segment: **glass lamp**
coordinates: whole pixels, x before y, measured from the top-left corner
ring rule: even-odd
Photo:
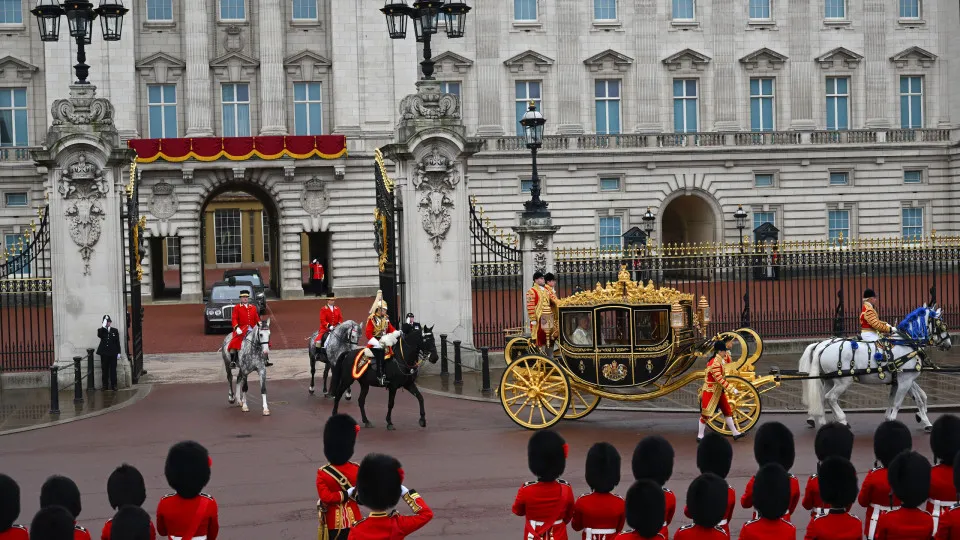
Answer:
[[[520,121],[521,126],[524,128],[524,133],[526,144],[528,148],[539,148],[542,144],[544,127],[546,120],[541,113],[537,110],[535,101],[531,100],[529,103],[529,108]]]
[[[698,309],[700,313],[701,319],[705,327],[710,321],[711,319],[711,310],[708,302],[705,296],[701,296],[698,305]]]
[[[380,11],[384,14],[386,18],[389,36],[393,39],[405,39],[407,30],[407,17],[411,13],[411,9],[404,0],[396,1],[387,0],[387,2]]]
[[[41,41],[48,42],[54,42],[59,40],[59,31],[60,17],[65,13],[57,0],[40,0],[37,6],[30,11],[37,18]]]
[[[684,316],[682,308],[678,302],[674,302],[671,307],[670,320],[671,328],[676,331],[683,329],[684,325]]]
[[[64,3],[64,7],[71,37],[78,39],[82,39],[85,44],[91,44],[92,40],[92,21],[96,16],[91,3],[87,0],[71,0]]]
[[[738,205],[738,207],[733,216],[735,218],[737,227],[739,229],[745,228],[746,223],[747,215],[746,211],[742,207],[742,205]]]
[[[442,0],[416,0],[413,5],[413,20],[416,39],[419,42],[423,42],[427,36],[436,34],[438,30],[438,15],[444,3]]]
[[[95,11],[101,22],[102,33],[104,41],[117,41],[121,40],[123,17],[129,10],[123,5],[122,0],[101,0],[100,6]]]
[[[472,9],[462,0],[449,0],[441,9],[445,17],[446,27],[446,33],[448,38],[462,38],[465,33],[466,14]]]

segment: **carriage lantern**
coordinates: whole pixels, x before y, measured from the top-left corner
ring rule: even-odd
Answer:
[[[678,302],[674,302],[671,308],[670,319],[670,323],[673,330],[677,331],[681,330],[684,326],[684,315],[681,307]]]
[[[700,313],[700,317],[705,327],[710,321],[711,319],[711,313],[709,304],[705,296],[701,296],[698,305],[698,310]]]

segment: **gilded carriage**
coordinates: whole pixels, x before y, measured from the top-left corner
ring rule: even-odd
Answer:
[[[624,401],[640,401],[661,397],[689,384],[703,381],[704,371],[689,371],[699,359],[708,359],[718,335],[709,333],[710,309],[707,299],[702,296],[696,302],[693,295],[670,288],[632,281],[629,271],[623,268],[616,281],[553,302],[554,326],[547,331],[553,338],[550,352],[534,345],[530,338],[519,334],[519,328],[508,332],[509,339],[504,355],[507,365],[498,388],[499,397],[506,412],[514,422],[528,429],[546,429],[561,420],[583,418],[596,409],[602,398]],[[763,352],[762,339],[752,330],[745,328],[720,334],[733,337],[740,353],[726,366],[727,379],[739,394],[728,396],[739,431],[746,432],[755,425],[761,413],[760,393],[775,382],[756,377],[754,365]],[[716,431],[730,434],[718,410],[708,424]]]

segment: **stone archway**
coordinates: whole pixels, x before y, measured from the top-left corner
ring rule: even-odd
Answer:
[[[711,201],[698,194],[683,193],[667,201],[663,208],[660,221],[661,233],[661,243],[665,244],[719,242],[719,223],[718,214]]]

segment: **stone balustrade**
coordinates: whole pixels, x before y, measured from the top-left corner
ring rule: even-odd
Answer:
[[[0,162],[15,162],[32,161],[31,155],[31,151],[37,149],[37,147],[0,147]]]

